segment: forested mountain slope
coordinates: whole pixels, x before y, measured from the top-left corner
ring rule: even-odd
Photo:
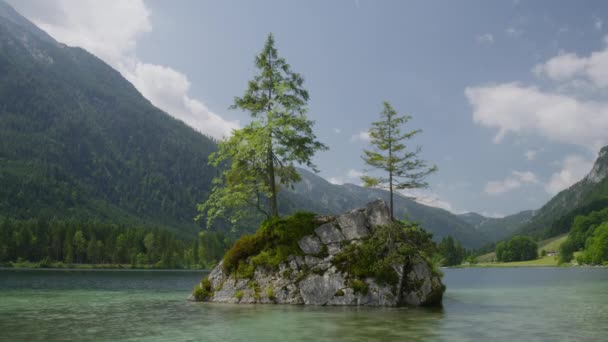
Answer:
[[[116,71],[94,56],[79,48],[72,48],[56,42],[0,0],[0,137],[0,215],[26,219],[34,217],[68,217],[96,218],[103,221],[138,223],[152,222],[175,228],[190,235],[198,229],[192,219],[195,215],[195,203],[206,197],[215,171],[207,164],[207,157],[216,147],[213,141],[155,107]]]

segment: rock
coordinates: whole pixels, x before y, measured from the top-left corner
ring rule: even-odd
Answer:
[[[433,273],[431,265],[419,254],[407,257],[393,267],[397,275],[398,281],[392,284],[378,284],[374,278],[359,279],[348,274],[346,270],[332,263],[336,255],[342,251],[342,246],[347,246],[365,243],[372,233],[368,227],[386,226],[391,221],[387,205],[380,201],[371,203],[364,209],[355,210],[337,217],[323,217],[314,234],[303,237],[297,243],[301,250],[286,257],[276,268],[269,265],[256,267],[250,279],[237,279],[234,274],[224,273],[222,261],[210,272],[207,278],[211,284],[212,292],[206,300],[219,303],[237,303],[242,304],[263,303],[325,305],[393,306],[408,305],[440,305],[445,288],[439,276]],[[192,295],[188,300],[196,300]]]
[[[420,258],[414,258],[410,261],[412,265],[406,279],[403,279],[404,292],[403,303],[410,305],[437,305],[441,303],[441,299],[445,288],[438,277],[433,275],[431,267],[427,262]]]
[[[338,290],[345,287],[344,279],[338,274],[328,272],[322,276],[314,274],[309,276],[300,282],[300,293],[303,300],[304,304],[317,305],[325,305],[333,298]]]
[[[301,239],[298,243],[299,246],[305,254],[311,254],[315,255],[320,253],[322,250],[322,245],[320,241],[317,237],[310,235],[308,235]]]
[[[327,303],[327,305],[341,306],[344,305],[357,305],[357,295],[355,294],[353,289],[349,288],[345,288],[341,289],[338,289],[334,295]]]
[[[367,225],[365,213],[359,210],[356,210],[338,217],[337,216],[336,222],[340,227],[345,238],[345,239],[349,240],[365,238],[369,235],[369,231]]]
[[[327,245],[328,250],[328,254],[331,256],[335,255],[341,252],[342,250],[340,243],[333,243]]]
[[[327,244],[340,242],[344,240],[344,236],[342,234],[339,229],[338,229],[331,223],[327,223],[315,228],[315,232],[320,239],[323,244]]]
[[[365,210],[365,214],[371,227],[390,224],[392,220],[390,216],[390,211],[388,207],[384,201],[380,200],[376,200],[376,201],[368,203]]]
[[[317,265],[321,262],[321,259],[307,255],[306,255],[304,259],[305,264],[309,267],[313,267]]]

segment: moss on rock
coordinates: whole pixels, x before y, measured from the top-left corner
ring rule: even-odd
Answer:
[[[288,256],[293,255],[304,255],[297,243],[304,236],[312,234],[317,225],[315,221],[315,214],[305,213],[297,213],[289,217],[277,218],[266,220],[255,234],[242,236],[225,255],[223,263],[223,267],[224,271],[230,274],[234,274],[239,278],[251,278],[257,266],[263,266],[276,269],[280,263],[285,262]]]

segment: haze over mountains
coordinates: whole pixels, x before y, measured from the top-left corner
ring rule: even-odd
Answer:
[[[193,222],[195,204],[204,200],[211,189],[211,179],[218,172],[207,164],[208,155],[216,149],[215,142],[155,107],[115,70],[93,55],[79,48],[68,47],[56,41],[0,0],[0,137],[0,215],[21,219],[59,217],[102,220],[100,221],[163,226],[191,237],[201,228]],[[476,248],[518,233],[539,236],[561,232],[561,228],[551,229],[559,219],[568,220],[567,213],[603,204],[608,192],[608,149],[604,148],[590,175],[569,189],[563,191],[538,211],[526,211],[503,218],[489,218],[473,213],[458,215],[398,195],[395,201],[397,218],[407,217],[418,222],[438,239],[450,235],[469,248]],[[335,214],[359,207],[376,198],[388,198],[387,191],[363,188],[352,184],[336,185],[306,170],[301,170],[303,179],[294,189],[282,192],[280,205],[283,212],[306,210],[324,214]],[[252,223],[249,229],[254,230],[258,224]]]

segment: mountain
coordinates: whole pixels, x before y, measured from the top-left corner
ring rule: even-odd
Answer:
[[[322,214],[335,215],[356,208],[364,207],[366,203],[379,198],[388,201],[390,195],[387,191],[379,189],[371,189],[351,184],[337,185],[329,182],[313,173],[303,169],[299,169],[302,179],[293,189],[282,195],[282,210],[288,210],[292,208],[303,207]],[[446,210],[421,204],[409,198],[399,195],[395,195],[395,217],[400,218],[407,217],[411,220],[418,222],[426,229],[434,234],[435,241],[449,235],[458,240],[467,248],[476,248],[490,241],[484,234],[480,234],[472,225]]]
[[[532,210],[527,210],[518,213],[500,218],[496,218],[486,217],[477,213],[467,213],[458,215],[461,219],[474,227],[476,231],[483,235],[491,242],[502,240],[513,235],[520,227],[529,222],[536,212]]]
[[[141,225],[161,225],[189,237],[200,229],[191,219],[196,215],[195,204],[204,201],[210,191],[212,178],[219,172],[208,165],[208,155],[216,149],[215,142],[155,107],[115,70],[99,59],[84,50],[67,46],[56,41],[0,0],[0,137],[0,216],[22,219],[55,217]],[[281,193],[281,211],[287,213],[304,210],[325,214],[336,214],[360,207],[377,198],[388,199],[388,192],[381,190],[363,188],[352,184],[335,185],[305,170],[301,170],[303,179],[293,190]],[[397,218],[407,216],[433,233],[437,240],[450,234],[469,248],[477,247],[489,241],[471,225],[448,211],[423,205],[403,196],[397,196],[395,200]],[[255,229],[258,224],[250,223],[248,229]]]
[[[592,211],[602,209],[608,207],[608,146],[601,149],[592,169],[587,176],[567,189],[563,190],[554,197],[540,209],[536,213],[527,224],[525,224],[516,231],[517,234],[528,235],[539,238],[547,238],[559,235],[568,232],[571,224],[577,215],[584,215]]]
[[[116,223],[151,224],[166,226],[190,235],[199,229],[192,219],[195,215],[195,204],[207,196],[215,170],[206,164],[208,156],[217,147],[213,141],[155,107],[115,70],[99,59],[82,49],[69,47],[56,41],[0,0],[0,137],[0,215],[23,219],[38,217],[62,217],[94,219]]]

